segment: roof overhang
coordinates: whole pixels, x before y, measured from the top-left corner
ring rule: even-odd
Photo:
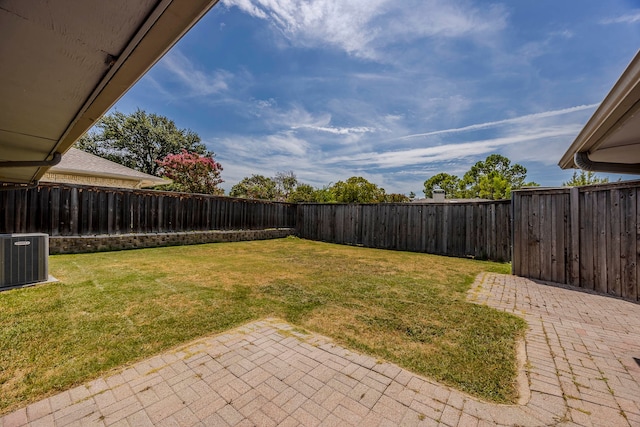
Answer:
[[[577,168],[598,172],[627,173],[640,174],[640,51],[639,51],[564,155],[558,163],[562,169]]]
[[[0,183],[28,184],[39,180],[48,168],[48,162],[55,161],[55,153],[64,153],[87,130],[219,0],[61,0],[54,2],[45,1],[1,0],[0,5],[0,26],[3,36],[0,40],[0,141]]]

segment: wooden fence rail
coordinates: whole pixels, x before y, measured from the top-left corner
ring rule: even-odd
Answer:
[[[640,302],[640,267],[637,262],[640,254],[640,183],[636,181],[594,186],[554,189],[521,190],[513,193],[514,217],[513,273],[520,276],[567,284]]]
[[[308,239],[378,248],[432,253],[450,256],[507,261],[511,260],[511,202],[507,201],[428,204],[329,204],[298,204],[297,217],[297,230],[299,236]]]
[[[292,204],[180,193],[54,184],[42,184],[36,188],[4,191],[0,191],[0,233],[17,233],[42,232],[56,236],[175,232],[186,231],[282,228],[295,228],[296,206]]]

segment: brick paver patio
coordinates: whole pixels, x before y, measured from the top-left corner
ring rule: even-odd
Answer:
[[[463,426],[501,425],[537,426],[558,425],[603,426],[640,426],[640,305],[505,275],[483,274],[477,279],[469,293],[470,300],[523,316],[530,323],[525,339],[526,359],[521,380],[522,397],[519,405],[498,405],[486,403],[387,363],[347,350],[318,335],[300,333],[292,326],[278,319],[268,319],[252,323],[220,335],[205,338],[126,368],[121,371],[35,403],[0,418],[0,427],[28,425],[57,426],[109,425],[128,426],[276,426],[340,426],[349,425],[372,426],[420,425]]]

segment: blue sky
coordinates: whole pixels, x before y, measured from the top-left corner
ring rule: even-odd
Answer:
[[[640,38],[640,1],[617,0],[507,1],[501,2],[450,0],[222,0],[113,107],[128,114],[138,108],[170,117],[180,128],[189,128],[198,133],[223,167],[226,191],[245,176],[292,170],[301,181],[320,187],[353,176],[362,176],[392,192],[422,194],[423,182],[440,171],[460,175],[491,153],[499,153],[528,168],[528,179],[546,186],[559,186],[571,176],[572,171],[562,171],[556,164],[637,51]]]

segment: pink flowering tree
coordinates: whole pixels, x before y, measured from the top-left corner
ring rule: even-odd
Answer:
[[[170,154],[157,162],[160,167],[160,175],[171,179],[174,182],[168,188],[172,190],[196,193],[222,195],[225,191],[218,187],[224,181],[220,178],[220,174],[223,169],[220,164],[214,160],[213,155],[207,156],[192,152],[182,149],[182,152],[177,154]]]

